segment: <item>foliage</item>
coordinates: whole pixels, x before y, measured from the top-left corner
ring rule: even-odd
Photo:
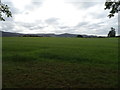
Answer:
[[[108,16],[109,18],[113,17],[116,12],[117,14],[119,10],[120,12],[120,0],[114,1],[109,0],[105,2],[105,7],[106,5],[105,10],[107,9],[111,9]]]
[[[4,17],[3,16],[4,13],[6,16],[7,17],[12,17],[12,14],[10,10],[9,9],[8,5],[1,3],[1,0],[0,3],[0,21],[5,21]]]
[[[41,37],[43,36],[33,35],[26,34],[21,37]]]
[[[84,37],[81,35],[77,35],[77,37]]]
[[[115,29],[112,27],[111,26],[111,31],[109,31],[108,36],[109,37],[115,37],[116,31],[115,33]]]

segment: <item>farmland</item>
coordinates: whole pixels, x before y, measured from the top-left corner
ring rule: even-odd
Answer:
[[[3,80],[3,88],[67,88],[116,88],[118,84],[118,79],[117,81],[118,73],[118,39],[116,38],[64,38],[44,37],[4,37],[2,42],[2,52]]]

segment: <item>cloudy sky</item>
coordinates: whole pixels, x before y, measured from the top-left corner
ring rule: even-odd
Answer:
[[[13,15],[13,17],[11,18],[6,18],[6,21],[4,22],[0,22],[0,30],[9,32],[28,33],[54,33],[58,34],[65,33],[82,34],[95,35],[102,35],[106,36],[108,33],[111,27],[114,27],[118,32],[118,15],[116,14],[114,18],[109,19],[107,16],[109,12],[109,10],[104,10],[105,7],[104,4],[106,0],[23,0],[2,0],[3,3],[8,4]]]

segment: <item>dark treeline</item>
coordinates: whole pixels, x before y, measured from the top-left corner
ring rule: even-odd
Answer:
[[[44,36],[32,35],[24,35],[21,37],[42,37]]]

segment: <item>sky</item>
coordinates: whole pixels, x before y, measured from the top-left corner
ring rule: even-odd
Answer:
[[[106,0],[23,0],[2,0],[2,2],[8,5],[9,5],[13,17],[11,18],[6,18],[5,16],[6,21],[1,21],[0,24],[0,30],[8,32],[12,32],[29,34],[48,33],[62,34],[62,33],[81,34],[94,35],[103,36],[107,36],[108,32],[109,32],[111,27],[113,27],[115,28],[117,33],[118,33],[118,14],[115,14],[115,17],[110,18],[106,16],[109,14],[109,10],[104,10],[105,7],[104,4]]]

